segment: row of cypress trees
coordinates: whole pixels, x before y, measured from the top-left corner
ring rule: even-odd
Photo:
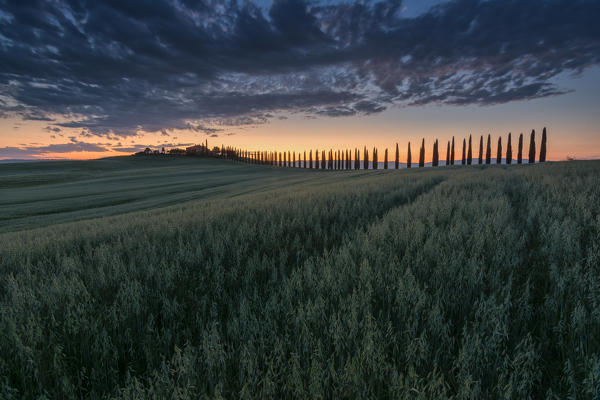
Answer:
[[[265,151],[253,152],[229,148],[222,152],[229,158],[247,163],[269,165],[281,167],[340,170],[361,169],[361,157],[360,150],[355,147],[353,157],[351,150],[329,150],[326,155],[326,150],[315,150],[314,155],[312,150],[303,153]],[[502,137],[498,138],[496,157],[496,164],[501,164],[504,154],[506,164],[512,164],[513,158],[511,133],[509,133],[505,153],[503,151]],[[491,135],[488,135],[486,148],[484,157],[483,151],[484,137],[480,137],[478,158],[476,164],[492,164]],[[470,134],[468,142],[463,138],[461,165],[473,165],[473,154],[472,137]],[[455,165],[455,141],[454,136],[447,146],[445,165]],[[535,130],[532,129],[529,146],[528,163],[535,163],[536,153]],[[546,128],[543,129],[538,162],[546,162],[546,145],[547,137]],[[437,138],[433,144],[432,161],[433,168],[439,166],[439,143]],[[523,164],[523,133],[519,135],[516,164]],[[418,167],[425,167],[425,140],[422,139],[419,155]],[[366,145],[363,150],[362,169],[369,169],[370,157]],[[372,169],[379,169],[378,149],[373,147],[372,158]],[[406,164],[407,168],[412,168],[412,160],[411,145],[409,141]],[[400,162],[398,143],[396,143],[394,167],[398,170]],[[388,148],[384,150],[383,169],[388,169],[389,162],[388,155]]]

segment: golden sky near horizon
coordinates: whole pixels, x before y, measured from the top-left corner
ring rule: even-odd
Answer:
[[[382,155],[385,148],[395,151],[395,143],[399,144],[401,159],[406,157],[407,143],[411,141],[413,150],[419,146],[423,137],[426,143],[426,159],[430,161],[433,141],[438,138],[440,145],[440,158],[445,159],[447,141],[456,136],[457,151],[461,151],[462,139],[472,134],[474,138],[474,152],[478,151],[478,136],[491,134],[494,155],[498,136],[502,136],[505,147],[509,131],[513,133],[513,150],[519,133],[524,132],[527,147],[531,130],[536,129],[538,148],[542,127],[548,128],[548,160],[563,160],[569,157],[584,159],[600,158],[600,116],[596,108],[600,103],[600,95],[593,84],[600,74],[597,69],[594,74],[571,80],[573,91],[564,95],[490,106],[445,106],[398,107],[368,116],[308,118],[302,114],[278,114],[264,124],[241,126],[219,126],[218,138],[188,130],[166,130],[167,136],[160,132],[141,132],[136,136],[125,137],[82,135],[82,129],[62,128],[60,132],[48,132],[48,127],[53,128],[52,123],[47,121],[25,121],[14,118],[0,118],[0,149],[35,149],[30,156],[25,153],[21,157],[0,152],[0,159],[47,158],[86,159],[128,154],[133,153],[111,150],[120,144],[122,148],[145,146],[159,148],[166,144],[188,144],[209,142],[210,147],[223,145],[252,150],[302,151],[312,149],[329,149],[378,148]],[[79,151],[41,152],[40,147],[81,143],[96,145],[105,151]]]

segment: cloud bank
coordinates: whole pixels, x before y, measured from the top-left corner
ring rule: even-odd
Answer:
[[[142,130],[153,132],[188,128],[207,135],[216,135],[223,126],[265,123],[277,113],[302,113],[309,117],[320,116],[337,117],[378,113],[393,105],[414,106],[427,104],[488,105],[562,94],[568,89],[556,86],[553,79],[563,72],[577,73],[600,62],[600,2],[589,0],[450,0],[414,18],[403,17],[403,1],[319,3],[288,0],[274,1],[267,10],[251,2],[185,0],[125,1],[68,0],[47,1],[0,0],[0,116],[19,116],[26,120],[47,121],[51,129],[78,128],[96,136],[128,137]]]

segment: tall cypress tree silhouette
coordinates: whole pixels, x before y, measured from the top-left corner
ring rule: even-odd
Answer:
[[[368,151],[365,145],[364,152],[363,165],[363,169],[367,170],[369,165],[369,158]]]
[[[378,169],[378,157],[377,150],[374,146],[373,153],[373,169]]]
[[[528,161],[531,165],[531,163],[535,163],[535,155],[536,151],[535,138],[535,130],[532,130],[531,136],[530,139],[529,161]]]
[[[546,128],[544,127],[543,129],[541,143],[540,153],[539,162],[545,162],[546,160],[546,140],[547,142]]]
[[[320,168],[319,157],[319,153],[318,148],[315,152],[315,169],[319,169]]]
[[[447,147],[446,158],[445,165],[448,166],[450,161],[450,141],[447,142]]]
[[[326,169],[326,155],[325,150],[322,150],[321,167],[321,169]]]
[[[512,148],[511,137],[511,133],[509,132],[507,144],[506,157],[506,164],[510,165],[511,163],[512,165]]]
[[[424,167],[425,149],[424,137],[422,140],[422,145],[420,149],[419,160],[419,166],[420,168]]]
[[[293,155],[293,163],[292,167],[295,168],[296,166],[296,154],[294,150]],[[298,159],[300,159],[300,157],[298,154]]]
[[[501,137],[499,137],[498,141],[497,158],[497,164],[501,164],[502,158],[502,144]]]
[[[454,165],[455,157],[455,144],[454,137],[452,137],[451,151],[450,162],[451,165]]]
[[[359,170],[360,168],[360,150],[357,148],[355,148],[355,152],[354,167],[355,170]]]
[[[519,137],[518,148],[518,155],[517,162],[518,164],[522,164],[522,159],[523,141],[523,133],[521,133]]]
[[[346,152],[346,169],[349,170],[351,169],[351,150],[348,149]]]
[[[388,150],[386,147],[385,151],[384,160],[384,169],[388,169]]]
[[[472,165],[472,137],[473,136],[469,135],[468,150],[467,159],[467,163],[468,165]]]
[[[462,156],[462,158],[461,162],[463,166],[466,165],[466,139],[463,138]]]
[[[337,164],[339,160],[339,159],[337,156],[337,152],[332,150],[331,149],[332,157],[331,169],[337,169]]]
[[[481,134],[480,139],[479,156],[479,164],[481,165],[483,162],[483,137]]]
[[[411,146],[409,141],[408,143],[407,160],[407,168],[411,168]]]
[[[439,160],[438,151],[438,141],[437,138],[433,145],[432,160],[432,167],[437,167],[438,165]]]
[[[312,154],[312,150],[309,150],[309,166],[308,164],[309,169],[312,169],[313,167],[313,161]]]
[[[348,154],[347,159],[347,169],[350,170],[353,168],[352,161],[352,151],[349,149],[347,153]]]
[[[398,143],[396,143],[396,147],[395,162],[395,169],[398,169],[399,167],[399,148]]]
[[[343,155],[343,169],[348,170],[349,168],[349,162],[350,154],[349,150],[344,150]]]
[[[486,164],[491,164],[491,137],[489,133],[488,135],[486,153]]]

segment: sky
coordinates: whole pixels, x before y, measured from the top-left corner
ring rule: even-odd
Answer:
[[[548,160],[600,158],[600,23],[600,0],[454,0],[336,1],[102,0],[0,0],[0,159],[66,158],[79,159],[131,154],[144,148],[182,148],[208,140],[209,146],[225,145],[251,150],[299,151],[321,149],[386,148],[393,149],[398,142],[404,158],[409,140],[415,148],[425,138],[427,159],[431,159],[431,143],[440,140],[440,158],[444,159],[447,140],[492,135],[492,139],[525,133],[527,149],[529,133],[548,127]]]

